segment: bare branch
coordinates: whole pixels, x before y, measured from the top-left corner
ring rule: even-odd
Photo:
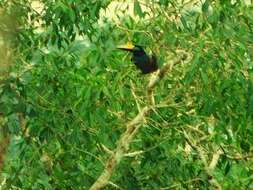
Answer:
[[[164,66],[155,73],[156,74],[152,76],[149,82],[147,90],[147,94],[149,99],[149,101],[151,105],[155,105],[155,102],[153,94],[154,88],[165,75],[170,70],[176,65],[180,63],[181,63],[181,61],[186,59],[187,57],[188,56],[184,53],[178,57],[178,58],[170,63],[165,64]]]
[[[102,143],[101,145],[102,149],[107,153],[110,155],[113,154],[113,151],[112,151],[104,145]]]
[[[218,149],[216,153],[214,153],[211,161],[208,167],[208,170],[211,172],[214,170],[217,164],[220,157],[220,155],[224,154],[223,153],[221,149]]]
[[[133,157],[137,155],[139,155],[145,152],[141,150],[142,151],[137,151],[129,153],[124,154],[125,157]]]
[[[216,190],[220,190],[222,189],[220,184],[217,181],[213,175],[213,172],[217,164],[220,157],[223,153],[221,149],[220,148],[213,154],[212,159],[209,165],[207,163],[207,159],[204,151],[202,147],[197,146],[195,142],[193,142],[185,131],[184,130],[184,135],[188,144],[195,150],[197,151],[201,160],[204,165],[206,173],[209,177],[208,183],[209,182]]]
[[[145,121],[146,116],[152,111],[155,104],[153,93],[155,87],[158,83],[165,75],[165,74],[168,70],[172,68],[173,64],[173,63],[171,64],[167,64],[162,67],[156,74],[155,76],[151,77],[151,78],[148,85],[147,92],[150,100],[149,105],[148,105],[141,109],[139,108],[138,104],[137,104],[139,112],[137,116],[129,122],[126,126],[126,130],[121,136],[117,143],[117,147],[115,149],[110,155],[105,165],[105,167],[102,173],[91,187],[90,190],[97,190],[101,189],[106,186],[109,182],[110,178],[111,177],[116,166],[120,163],[121,159],[125,156],[128,151],[130,143],[131,143],[133,138],[136,134],[141,126]],[[186,56],[184,54],[178,58],[174,63],[174,64],[175,65],[181,62],[181,60],[185,59]],[[136,100],[136,97],[133,90],[132,92]]]
[[[129,148],[129,145],[133,137],[139,129],[140,125],[144,120],[144,118],[149,112],[151,110],[150,107],[144,107],[140,113],[131,121],[127,124],[127,128],[125,132],[122,135],[117,144],[117,146],[113,153],[107,161],[104,171],[102,173],[90,189],[91,190],[97,190],[101,189],[109,183],[109,180],[115,168]]]

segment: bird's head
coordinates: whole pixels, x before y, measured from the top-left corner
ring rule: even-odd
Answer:
[[[125,45],[117,46],[117,48],[122,50],[132,52],[133,54],[133,55],[137,56],[141,56],[146,54],[142,46],[136,45],[131,44],[133,43],[128,43]]]
[[[141,70],[143,74],[147,74],[156,71],[158,68],[156,57],[157,56],[152,55],[152,56],[147,55],[144,50],[142,46],[136,45],[131,44],[133,43],[128,43],[128,44],[116,47],[119,49],[126,51],[132,52],[133,55],[131,60],[132,60],[135,65]]]

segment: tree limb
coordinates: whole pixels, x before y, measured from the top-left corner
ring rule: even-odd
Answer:
[[[182,54],[182,56],[180,56],[171,64],[166,64],[153,75],[150,80],[147,89],[148,99],[150,100],[148,105],[141,109],[139,107],[139,112],[137,116],[129,122],[126,126],[126,130],[121,136],[117,143],[117,147],[115,149],[110,155],[110,156],[105,165],[105,167],[102,173],[101,174],[91,187],[90,190],[99,190],[106,186],[109,182],[110,178],[111,177],[116,166],[120,163],[121,159],[125,156],[128,151],[130,143],[131,143],[133,138],[138,131],[141,126],[145,121],[145,117],[152,111],[155,104],[153,92],[155,87],[159,82],[172,67],[172,66],[177,64],[179,63],[186,58],[186,54]]]

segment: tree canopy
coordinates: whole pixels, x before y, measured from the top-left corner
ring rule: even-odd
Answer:
[[[71,189],[75,190],[92,189],[156,190],[178,189],[253,189],[253,9],[252,2],[237,0],[195,0],[134,0],[128,1],[104,0],[59,0],[55,1],[45,0],[1,0],[0,6],[0,189],[48,190]],[[142,75],[131,62],[129,54],[117,50],[116,46],[130,41],[144,47],[147,52],[156,54],[160,70],[153,74]]]

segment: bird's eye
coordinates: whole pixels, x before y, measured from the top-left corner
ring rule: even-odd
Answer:
[[[142,49],[140,47],[136,46],[135,49],[137,51],[141,51]]]
[[[135,47],[134,50],[139,51],[141,49],[139,47]]]

